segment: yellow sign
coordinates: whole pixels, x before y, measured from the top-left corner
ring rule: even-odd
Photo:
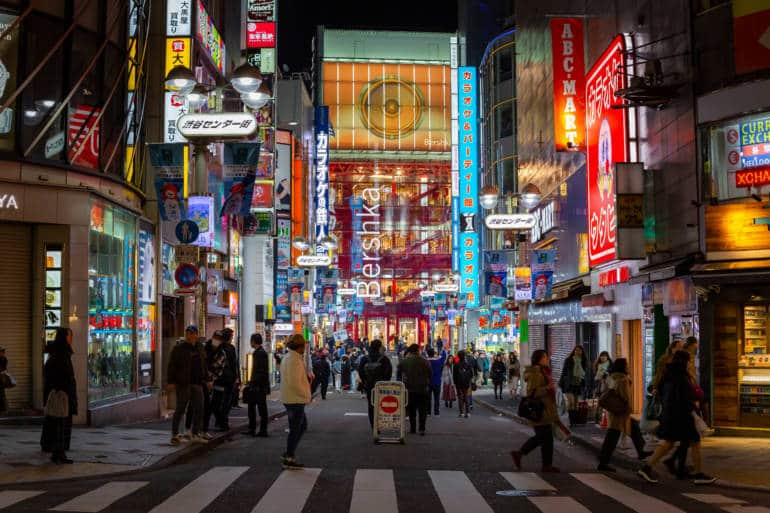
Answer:
[[[166,39],[166,51],[165,70],[164,77],[168,75],[169,71],[176,66],[184,66],[191,69],[192,39],[188,37],[170,37]]]

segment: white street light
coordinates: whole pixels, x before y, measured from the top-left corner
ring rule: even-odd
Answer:
[[[494,209],[497,205],[499,198],[499,192],[497,187],[493,185],[486,185],[480,190],[479,197],[479,202],[482,207],[486,210]]]
[[[310,245],[309,241],[305,238],[301,236],[298,236],[293,239],[292,244],[294,248],[300,251],[305,251],[309,249]]]
[[[191,70],[184,66],[176,66],[171,69],[165,79],[165,83],[168,88],[174,91],[178,92],[182,95],[188,95],[193,89],[197,82],[195,76]]]
[[[331,250],[336,250],[338,247],[338,243],[335,237],[331,235],[327,235],[318,240],[319,244],[323,245],[326,249]]]
[[[262,83],[263,77],[257,68],[251,65],[244,63],[236,68],[233,72],[231,77],[230,82],[235,90],[242,94],[256,92]]]
[[[442,280],[443,278],[443,274],[437,271],[431,275],[432,280],[436,282],[438,282]]]
[[[199,109],[208,102],[209,92],[209,88],[202,84],[196,84],[190,93],[187,94],[187,99],[191,108],[194,109]]]
[[[533,208],[538,205],[541,199],[541,192],[539,188],[533,183],[528,183],[524,188],[520,194],[520,202],[522,206],[528,209]]]
[[[241,99],[245,105],[253,109],[258,109],[265,105],[271,97],[271,93],[270,89],[264,81],[259,88],[255,91],[241,94]]]

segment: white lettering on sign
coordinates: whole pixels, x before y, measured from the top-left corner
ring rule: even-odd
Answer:
[[[6,210],[10,209],[17,210],[19,209],[17,201],[14,194],[4,194],[0,193],[0,209],[4,209]]]
[[[362,191],[363,204],[361,211],[357,210],[355,215],[361,217],[360,229],[355,233],[362,240],[362,257],[363,261],[362,272],[364,279],[355,282],[356,294],[360,297],[379,297],[381,293],[379,278],[381,272],[380,259],[380,250],[381,246],[380,235],[380,205],[381,193],[378,188],[368,187]]]
[[[434,287],[434,291],[440,293],[450,293],[457,292],[459,288],[457,284],[436,284]]]
[[[535,217],[531,214],[493,214],[485,217],[485,224],[488,229],[493,230],[528,230],[532,229],[536,222]]]
[[[552,201],[543,207],[533,212],[534,220],[534,225],[531,231],[531,242],[538,242],[543,236],[546,233],[555,227],[556,223],[555,216],[555,201]]]
[[[331,265],[331,259],[328,254],[326,255],[302,255],[297,258],[297,265],[304,267],[318,267]]]
[[[249,113],[229,112],[220,113],[201,113],[185,114],[178,119],[177,126],[180,134],[189,139],[200,138],[204,139],[211,138],[234,138],[238,139],[253,136],[257,129],[257,123],[255,117]]]

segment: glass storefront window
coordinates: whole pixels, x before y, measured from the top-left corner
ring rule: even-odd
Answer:
[[[770,307],[765,304],[744,305],[743,312],[743,335],[739,353],[740,416],[741,426],[764,427],[770,427],[770,340],[768,336],[768,319],[770,312]]]
[[[89,295],[88,396],[91,403],[129,393],[135,389],[134,334],[134,317],[135,313],[133,284],[135,279],[136,223],[135,217],[129,213],[95,199],[91,205],[89,244]]]
[[[148,386],[153,383],[154,375],[153,363],[154,359],[153,355],[156,348],[156,268],[155,239],[152,226],[142,223],[139,232],[138,261],[138,284],[137,297],[139,307],[137,321],[137,346],[139,381],[140,386]]]

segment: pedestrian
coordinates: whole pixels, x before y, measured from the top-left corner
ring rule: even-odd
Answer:
[[[72,417],[78,413],[77,391],[74,371],[71,358],[72,352],[72,331],[68,328],[57,328],[54,341],[47,345],[46,350],[48,357],[43,370],[45,409],[45,414],[41,436],[41,445],[43,452],[51,452],[51,461],[56,464],[72,464],[73,460],[68,458],[66,452],[70,449],[72,426]]]
[[[474,373],[468,358],[466,358],[466,352],[462,350],[457,353],[453,369],[453,381],[455,386],[459,412],[459,417],[469,418],[470,403],[469,398],[471,392],[471,388],[474,377]]]
[[[268,437],[267,427],[268,421],[267,397],[270,393],[269,357],[263,346],[262,334],[255,333],[250,336],[250,344],[253,350],[252,357],[252,368],[249,382],[246,386],[249,427],[247,431],[241,434],[254,437]],[[260,420],[260,430],[256,432],[256,417],[258,409]]]
[[[681,350],[675,353],[671,362],[664,373],[659,392],[662,402],[663,410],[657,435],[663,441],[658,447],[650,458],[636,473],[650,483],[658,483],[653,470],[656,463],[669,453],[676,442],[688,443],[692,454],[694,473],[688,476],[694,484],[712,484],[717,479],[702,472],[700,437],[695,425],[696,405],[697,399],[692,384],[688,368],[691,356],[689,352]]]
[[[612,364],[611,373],[607,378],[607,390],[614,389],[625,406],[625,412],[616,412],[608,411],[608,427],[600,453],[598,471],[615,472],[614,468],[608,465],[622,433],[630,437],[636,450],[638,459],[643,460],[652,454],[652,451],[644,451],[645,442],[639,426],[639,421],[631,417],[631,380],[628,374],[628,366],[626,358],[619,358]]]
[[[521,370],[521,364],[516,351],[511,351],[508,356],[508,379],[509,391],[511,399],[518,399]]]
[[[311,390],[313,393],[320,385],[322,400],[326,400],[330,374],[330,366],[325,351],[320,351],[317,357],[313,362],[313,370],[314,378]]]
[[[215,368],[211,401],[211,410],[214,416],[216,431],[229,431],[229,414],[232,402],[232,397],[237,375],[234,348],[225,342],[225,337],[221,330],[216,330],[213,335],[211,340],[212,356]]]
[[[588,358],[583,349],[582,345],[577,344],[565,361],[559,383],[559,386],[566,397],[570,427],[573,427],[578,424],[578,408],[579,402],[585,396],[590,378],[590,370]]]
[[[534,350],[531,359],[532,364],[525,369],[524,378],[526,384],[527,396],[543,402],[543,413],[539,420],[530,422],[534,429],[535,435],[527,440],[520,449],[511,451],[511,456],[517,470],[521,470],[521,459],[540,445],[542,463],[541,472],[558,473],[560,470],[552,465],[554,440],[553,435],[553,425],[558,419],[555,397],[556,387],[552,377],[552,371],[550,367],[550,358],[545,350]]]
[[[363,388],[366,395],[369,423],[373,429],[374,413],[374,409],[372,403],[372,394],[377,382],[382,381],[390,381],[392,377],[392,363],[385,353],[385,349],[380,339],[374,339],[369,345],[369,351],[368,355],[363,356],[359,364],[359,372]]]
[[[593,392],[594,397],[599,397],[608,388],[607,379],[613,371],[613,363],[608,352],[606,351],[602,351],[593,366],[594,383]]]
[[[437,347],[441,347],[441,354],[437,355],[435,350],[431,347],[427,352],[428,358],[432,371],[432,375],[430,387],[430,393],[428,396],[427,415],[431,415],[431,398],[433,403],[433,414],[437,416],[440,415],[440,398],[442,390],[442,371],[447,358],[447,354],[443,347],[443,343]],[[442,341],[439,337],[438,342]]]
[[[8,404],[6,394],[6,389],[14,388],[17,384],[15,379],[8,371],[8,362],[4,348],[0,347],[2,349],[0,357],[0,414],[8,410]]]
[[[479,355],[479,367],[481,372],[482,378],[482,385],[487,386],[491,367],[489,359],[487,353],[482,351]]]
[[[224,343],[228,345],[232,348],[232,356],[234,357],[235,361],[236,380],[231,395],[231,402],[230,409],[240,409],[241,407],[239,403],[241,386],[240,365],[238,354],[238,351],[233,343],[234,330],[230,328],[225,328],[221,331],[224,337]]]
[[[491,376],[494,388],[495,395],[495,399],[503,400],[503,390],[506,373],[506,367],[501,354],[497,354],[494,358],[491,368]]]
[[[351,386],[352,378],[352,365],[350,361],[350,357],[346,354],[343,354],[341,360],[341,386],[342,390],[350,390]]]
[[[185,337],[172,350],[169,360],[167,372],[169,393],[175,392],[176,398],[176,406],[172,422],[172,432],[171,445],[177,445],[183,441],[179,434],[179,428],[183,415],[188,407],[192,421],[191,441],[198,443],[205,443],[209,441],[202,436],[203,412],[204,405],[203,388],[212,386],[209,377],[205,351],[198,338],[198,330],[196,326],[190,324],[185,330]]]
[[[415,343],[409,346],[404,360],[400,363],[402,377],[408,393],[408,399],[407,406],[410,425],[410,433],[416,433],[416,419],[419,415],[419,432],[420,436],[425,436],[428,399],[428,393],[432,378],[432,371],[430,363],[420,353],[419,345]]]
[[[299,334],[293,334],[286,343],[288,351],[281,363],[281,400],[287,412],[289,427],[286,452],[282,456],[282,467],[291,470],[303,469],[304,465],[296,460],[295,453],[302,436],[307,428],[307,419],[305,413],[305,405],[311,402],[310,384],[308,378],[308,372],[305,362],[304,354],[306,346],[306,342],[303,336]]]
[[[453,378],[453,371],[454,359],[452,355],[449,354],[442,369],[441,377],[442,387],[442,399],[444,402],[446,408],[453,408],[453,403],[456,399],[456,393]]]
[[[334,360],[332,364],[332,374],[334,385],[335,390],[341,390],[342,383],[341,382],[342,362],[340,358],[335,351],[334,356]],[[338,381],[339,387],[337,384]],[[336,377],[339,376],[339,378]]]

